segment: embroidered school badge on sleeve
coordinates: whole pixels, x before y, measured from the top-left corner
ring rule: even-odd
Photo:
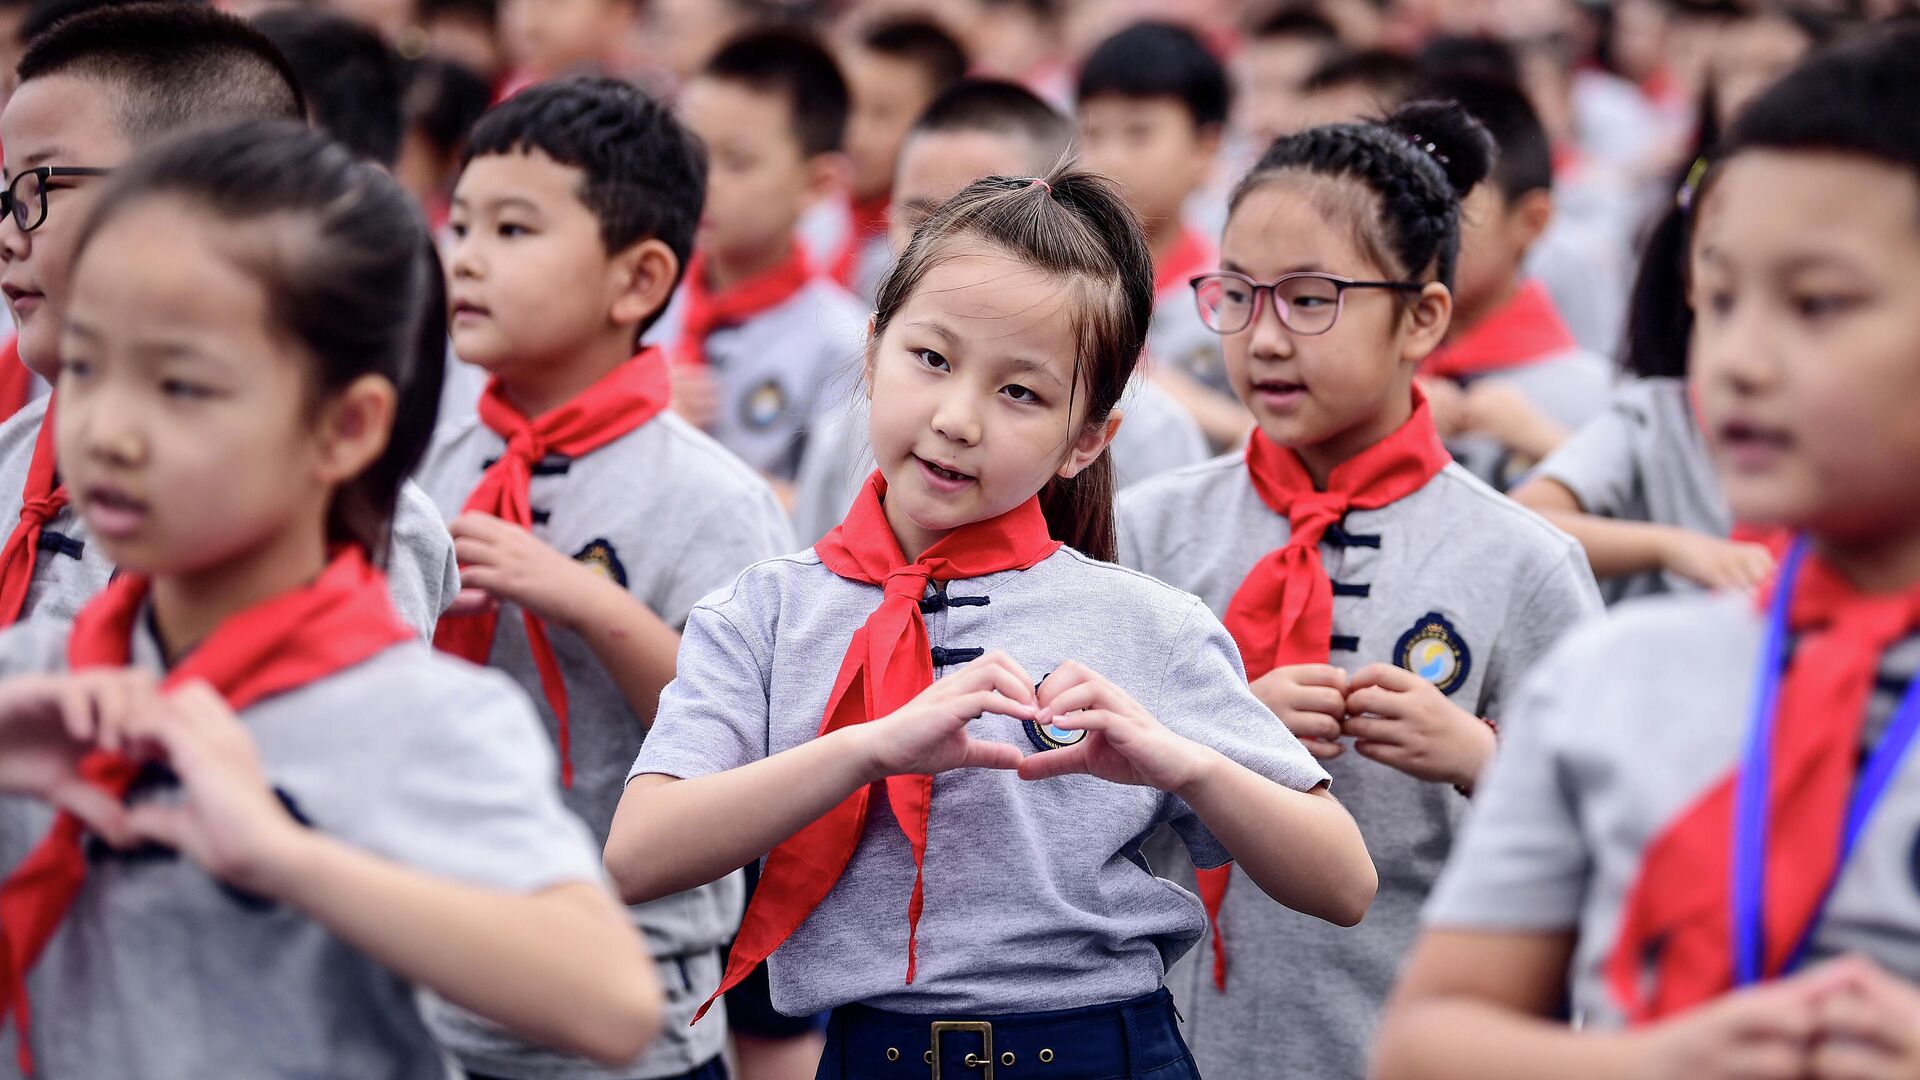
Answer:
[[[1428,612],[1398,639],[1394,654],[1397,665],[1431,682],[1445,694],[1451,695],[1465,684],[1471,670],[1472,658],[1469,648],[1452,623],[1437,612]]]
[[[591,541],[573,557],[580,562],[611,580],[624,589],[628,587],[628,577],[625,567],[611,543],[604,538]]]

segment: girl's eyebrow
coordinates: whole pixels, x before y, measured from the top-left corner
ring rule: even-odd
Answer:
[[[923,330],[942,338],[950,344],[956,343],[960,340],[957,334],[942,323],[928,320],[924,320],[906,324],[911,328]]]

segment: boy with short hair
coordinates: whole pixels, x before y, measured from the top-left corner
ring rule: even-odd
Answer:
[[[679,294],[649,338],[667,344],[674,367],[674,408],[778,485],[791,484],[819,406],[852,392],[867,312],[848,292],[814,274],[795,229],[808,206],[839,191],[846,162],[841,151],[848,110],[847,88],[830,54],[811,36],[788,30],[760,30],[738,37],[722,48],[683,90],[678,105],[683,122],[706,144],[711,162],[696,249]]]
[[[969,60],[959,43],[930,19],[894,18],[871,25],[840,55],[852,102],[845,143],[851,166],[851,182],[845,222],[830,248],[822,246],[822,268],[837,282],[870,304],[892,259],[887,237],[887,215],[897,158],[912,123],[941,92],[965,76]]]
[[[579,73],[623,73],[631,64],[630,46],[640,14],[639,0],[501,0],[499,7],[500,38],[512,72],[501,87],[502,99],[543,79]]]
[[[112,5],[61,21],[37,36],[18,65],[19,85],[0,117],[13,212],[0,219],[0,283],[19,334],[0,354],[0,365],[22,364],[50,382],[57,376],[68,269],[82,228],[108,174],[150,144],[187,129],[258,119],[301,120],[305,109],[293,72],[269,40],[245,22],[203,6],[174,3]],[[57,394],[34,401],[0,426],[0,519],[12,529],[0,551],[0,627],[29,618],[69,619],[107,584],[114,568],[98,552],[59,480],[51,434]],[[397,609],[409,624],[427,633],[457,591],[451,543],[425,495],[411,485],[402,491],[386,568]]]
[[[1427,360],[1421,371],[1433,391],[1436,415],[1456,460],[1503,491],[1605,406],[1613,369],[1605,358],[1579,346],[1544,283],[1525,274],[1528,255],[1547,228],[1554,213],[1552,157],[1546,133],[1523,91],[1515,83],[1463,75],[1430,80],[1423,90],[1425,96],[1456,101],[1486,127],[1500,150],[1492,174],[1463,199],[1460,256],[1454,288],[1454,314],[1446,343]]]
[[[976,180],[992,175],[1045,176],[1070,153],[1073,122],[1025,88],[999,80],[966,79],[948,90],[917,120],[904,141],[893,187],[896,202],[890,214],[890,236],[894,252],[904,251],[916,228],[942,204]],[[797,531],[803,540],[816,540],[839,522],[874,465],[868,442],[869,417],[864,395],[854,395],[845,408],[819,427],[803,460],[793,510]],[[1124,420],[1110,448],[1118,487],[1206,459],[1207,442],[1190,414],[1152,381],[1138,376],[1117,407]]]
[[[1236,96],[1241,108],[1240,127],[1250,136],[1256,155],[1278,137],[1301,129],[1303,118],[1303,102],[1306,80],[1342,49],[1336,25],[1318,12],[1298,6],[1287,6],[1274,11],[1252,26],[1239,57],[1240,90]]]
[[[706,167],[700,147],[665,108],[631,85],[606,78],[579,78],[537,85],[490,111],[473,130],[453,201],[446,263],[454,350],[492,376],[475,416],[442,430],[419,475],[450,523],[470,591],[438,627],[437,647],[507,672],[533,696],[560,753],[564,801],[604,842],[636,747],[642,743],[661,688],[672,678],[681,625],[697,598],[730,582],[748,565],[792,547],[785,516],[767,486],[737,459],[668,410],[668,360],[659,348],[634,349],[679,282],[702,206]],[[627,1080],[718,1075],[726,1025],[689,1026],[694,1009],[720,980],[723,946],[739,923],[742,887],[732,878],[634,908],[667,987],[665,1036],[639,1060],[615,1072],[535,1047],[450,1005],[434,1009],[437,1034],[474,1075],[532,1080]]]
[[[361,157],[392,170],[399,158],[403,132],[403,78],[401,58],[374,30],[345,16],[322,9],[290,8],[267,11],[253,19],[254,25],[276,45],[294,69],[315,125]]]
[[[1148,353],[1156,365],[1154,374],[1195,416],[1212,442],[1223,447],[1243,436],[1250,421],[1227,387],[1218,337],[1201,322],[1189,279],[1214,267],[1217,255],[1213,241],[1186,222],[1186,201],[1207,183],[1220,148],[1232,96],[1225,69],[1194,32],[1172,23],[1141,22],[1105,39],[1088,57],[1079,76],[1077,110],[1082,147],[1088,166],[1118,181],[1143,224],[1155,262],[1156,306],[1149,333]]]

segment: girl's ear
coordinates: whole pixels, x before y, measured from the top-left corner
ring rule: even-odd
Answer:
[[[397,393],[393,383],[383,376],[368,374],[360,377],[330,398],[320,410],[316,427],[319,479],[330,487],[343,485],[360,475],[378,459],[388,445],[397,406]]]
[[[1401,361],[1415,367],[1437,349],[1445,338],[1450,325],[1452,308],[1452,297],[1447,287],[1436,282],[1428,282],[1404,312],[1402,324]]]
[[[1089,467],[1111,443],[1120,428],[1125,415],[1121,409],[1115,408],[1104,423],[1087,425],[1075,441],[1066,459],[1056,472],[1061,479],[1070,479]]]
[[[877,356],[878,341],[876,333],[877,323],[877,312],[870,312],[866,327],[862,367],[863,381],[863,391],[868,400],[871,401],[874,372]]]
[[[671,248],[658,238],[649,238],[638,242],[615,256],[609,264],[611,295],[609,318],[616,324],[639,324],[654,316],[668,305],[681,265]]]

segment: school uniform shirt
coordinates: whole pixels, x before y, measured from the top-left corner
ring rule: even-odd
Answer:
[[[1452,339],[1422,365],[1424,374],[1455,379],[1468,389],[1482,381],[1511,385],[1550,420],[1569,431],[1577,430],[1603,408],[1613,380],[1613,368],[1604,358],[1577,345],[1543,282],[1529,280],[1510,301],[1473,328]],[[1489,435],[1465,434],[1446,441],[1456,461],[1502,492],[1537,462],[1519,458]]]
[[[1727,537],[1733,527],[1732,515],[1714,471],[1703,436],[1696,421],[1684,379],[1650,378],[1626,384],[1612,394],[1605,410],[1578,431],[1530,475],[1556,481],[1571,491],[1585,513],[1614,519],[1674,526],[1712,536]],[[1651,571],[1602,581],[1602,593],[1610,604],[1633,596],[1699,590],[1697,583],[1665,571]]]
[[[1363,1076],[1375,1019],[1417,930],[1419,906],[1442,867],[1467,800],[1446,784],[1420,780],[1358,755],[1347,741],[1345,753],[1322,763],[1333,778],[1333,790],[1357,821],[1379,874],[1378,892],[1361,926],[1339,928],[1272,903],[1236,868],[1221,913],[1229,963],[1226,993],[1215,990],[1211,949],[1196,949],[1170,980],[1203,1076],[1324,1078]],[[1500,719],[1522,676],[1570,625],[1601,607],[1584,554],[1571,538],[1490,489],[1455,462],[1412,494],[1376,510],[1352,510],[1324,537],[1319,550],[1333,584],[1332,663],[1351,673],[1377,661],[1396,664],[1434,681],[1455,705],[1476,716]],[[1199,595],[1216,614],[1223,612],[1257,561],[1289,540],[1289,521],[1263,503],[1238,452],[1156,478],[1123,493],[1117,507],[1121,561]],[[1190,881],[1191,870],[1180,865],[1177,880]]]
[[[1471,819],[1423,915],[1428,928],[1496,932],[1578,932],[1567,982],[1575,1015],[1594,1028],[1618,1028],[1625,1020],[1602,972],[1620,932],[1624,905],[1648,845],[1740,762],[1748,732],[1765,618],[1748,595],[1698,594],[1639,599],[1568,636],[1529,679],[1509,711],[1501,755],[1481,784]],[[1908,981],[1920,981],[1920,862],[1914,858],[1920,830],[1920,759],[1910,754],[1893,775],[1837,885],[1811,941],[1808,962],[1859,951]],[[1920,634],[1897,642],[1882,655],[1862,742],[1876,744],[1920,663]]]
[[[29,978],[36,1075],[49,1078],[140,1077],[146,1080],[303,1076],[403,1080],[449,1076],[450,1062],[427,1029],[413,986],[323,926],[289,907],[228,887],[185,857],[157,846],[123,854],[89,841],[87,882]],[[424,642],[405,642],[314,683],[262,700],[240,712],[269,782],[309,825],[340,841],[415,870],[483,887],[524,894],[579,881],[606,887],[596,844],[556,793],[554,756],[523,693],[507,677],[439,656]],[[0,634],[0,676],[66,670],[67,625],[36,619]],[[132,641],[132,666],[163,673],[163,652],[143,617]],[[177,798],[178,781],[155,768],[136,782],[131,801]],[[15,1025],[8,1024],[3,1071],[14,1069]]]
[[[811,436],[796,477],[792,513],[796,533],[802,542],[816,542],[839,523],[875,465],[869,441],[869,411],[866,396],[858,390],[829,412]],[[1135,378],[1118,404],[1125,418],[1110,448],[1118,487],[1123,487],[1169,470],[1205,460],[1210,450],[1198,423],[1175,399],[1147,378]]]
[[[678,627],[699,597],[730,582],[746,565],[793,547],[785,515],[764,481],[710,438],[665,411],[631,432],[579,458],[552,457],[534,467],[529,486],[535,537],[616,581],[667,624]],[[743,892],[738,874],[718,882],[630,909],[658,962],[667,997],[663,1034],[636,1064],[616,1071],[535,1047],[449,1005],[433,1009],[436,1029],[471,1071],[530,1080],[617,1077],[623,1079],[678,1075],[719,1055],[727,1032],[723,1021],[688,1029],[693,1011],[720,980],[722,945],[730,939],[742,916]],[[647,718],[635,715],[614,679],[580,635],[549,621],[545,629],[567,686],[573,784],[560,795],[604,846],[633,755],[647,736]],[[459,514],[487,466],[504,451],[505,441],[477,418],[446,432],[430,452],[419,478],[449,521]],[[558,742],[558,722],[544,696],[519,606],[502,603],[489,665],[507,672],[533,698],[547,731]]]
[[[1205,916],[1197,897],[1150,872],[1139,849],[1151,831],[1169,823],[1201,866],[1219,866],[1229,855],[1188,806],[1169,794],[1075,774],[1032,783],[1003,770],[954,770],[934,777],[914,982],[906,984],[908,905],[916,874],[907,840],[882,803],[871,808],[859,846],[831,893],[768,960],[772,1003],[784,1015],[805,1015],[855,1002],[903,1012],[955,1016],[1061,1009],[1120,1001],[1159,989],[1168,966],[1200,938]],[[1195,598],[1134,572],[1062,548],[1030,568],[931,585],[921,603],[937,679],[986,650],[1002,649],[1038,681],[1070,659],[1106,676],[1166,726],[1290,788],[1309,790],[1327,775],[1247,689],[1237,650],[1219,621]],[[665,690],[654,729],[632,773],[703,777],[744,766],[815,739],[848,641],[881,602],[882,589],[838,577],[809,551],[759,564],[696,607],[685,632],[676,680]],[[970,736],[1039,752],[1025,722],[991,713],[967,725]]]
[[[452,541],[433,503],[416,484],[409,482],[402,485],[392,526],[392,537],[384,567],[395,608],[405,622],[430,640],[440,614],[450,606],[460,589]],[[68,623],[109,581],[115,568],[92,542],[78,508],[70,503],[44,526],[32,579],[19,622],[49,618]],[[0,519],[9,531],[18,518],[25,484],[40,426],[51,399],[43,396],[0,425]]]
[[[716,329],[705,339],[705,361],[721,393],[721,402],[711,435],[729,450],[764,475],[783,481],[793,481],[810,433],[828,404],[854,392],[857,385],[869,310],[832,281],[815,277],[789,299],[736,325]],[[671,346],[678,339],[685,304],[683,287],[644,339],[646,343]]]

